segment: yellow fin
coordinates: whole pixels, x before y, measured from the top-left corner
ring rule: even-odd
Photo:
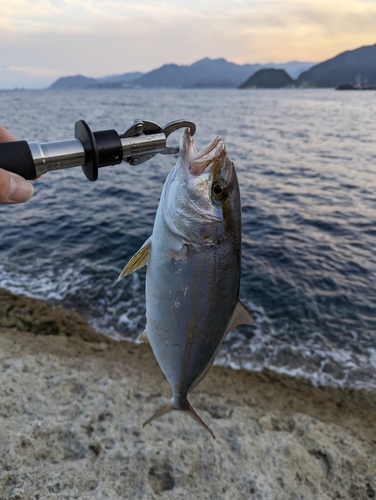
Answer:
[[[138,341],[149,344],[150,345],[149,339],[148,339],[147,335],[146,330],[144,331],[139,335],[138,340]]]
[[[246,308],[242,302],[239,299],[226,330],[226,334],[232,330],[237,326],[243,324],[252,324],[255,322]]]
[[[119,281],[125,276],[137,270],[146,265],[148,260],[151,246],[151,235],[136,253],[129,261],[119,276],[117,281]]]

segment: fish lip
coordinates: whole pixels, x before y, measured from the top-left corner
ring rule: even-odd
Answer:
[[[202,174],[206,170],[210,171],[209,166],[212,165],[214,160],[218,158],[224,153],[225,149],[224,143],[218,135],[205,147],[201,151],[197,152],[195,144],[190,132],[190,128],[185,128],[182,134],[180,150],[180,158],[183,160],[182,163],[187,169],[191,175],[198,176]]]

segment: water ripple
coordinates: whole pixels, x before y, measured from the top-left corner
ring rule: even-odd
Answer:
[[[217,363],[257,370],[265,368],[308,377],[316,383],[374,387],[376,372],[376,292],[376,177],[375,173],[376,101],[374,93],[341,93],[328,90],[290,90],[241,92],[234,90],[157,90],[126,89],[81,91],[0,91],[0,122],[20,138],[40,142],[72,138],[74,121],[84,118],[94,130],[116,128],[120,133],[136,116],[163,124],[180,117],[194,120],[197,126],[196,141],[199,150],[217,134],[221,135],[237,168],[243,205],[243,254],[241,296],[256,318],[256,327],[241,327],[227,338]],[[175,159],[159,156],[136,168],[125,165],[100,170],[98,183],[89,183],[78,169],[47,174],[35,184],[36,196],[25,206],[0,207],[0,286],[61,304],[84,315],[99,329],[114,337],[136,339],[144,326],[144,273],[140,271],[117,284],[116,278],[123,266],[150,234],[163,182]]]

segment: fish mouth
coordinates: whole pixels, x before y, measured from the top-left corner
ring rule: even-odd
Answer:
[[[195,144],[190,132],[190,128],[184,128],[182,135],[179,153],[179,158],[183,160],[183,164],[187,165],[191,175],[198,176],[206,171],[210,172],[212,168],[207,168],[214,163],[213,162],[221,157],[226,150],[223,142],[219,136],[217,136],[205,147],[201,151],[197,152]]]

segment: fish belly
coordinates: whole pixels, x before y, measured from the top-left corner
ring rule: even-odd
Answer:
[[[146,276],[146,332],[156,358],[172,388],[175,397],[185,397],[194,381],[202,374],[211,362],[222,340],[238,299],[240,272],[240,254],[226,242],[215,247],[191,245],[171,232],[164,222],[156,220]],[[182,248],[186,245],[186,251]]]

